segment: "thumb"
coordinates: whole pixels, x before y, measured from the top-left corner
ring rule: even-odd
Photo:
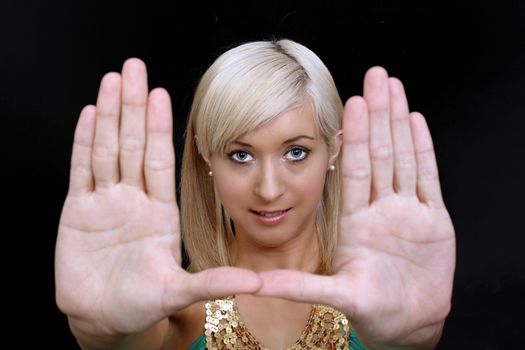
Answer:
[[[349,316],[353,313],[352,306],[347,304],[348,300],[352,300],[348,295],[351,291],[336,276],[324,276],[293,270],[275,270],[259,273],[262,280],[262,287],[254,294],[262,296],[278,297],[294,301],[311,303],[326,304],[337,308]]]
[[[197,273],[185,273],[181,280],[179,275],[177,280],[172,283],[173,286],[169,292],[171,296],[176,309],[180,309],[201,300],[214,299],[237,294],[252,294],[258,291],[262,285],[262,281],[258,274],[250,270],[232,267],[219,267],[217,268],[207,269]]]

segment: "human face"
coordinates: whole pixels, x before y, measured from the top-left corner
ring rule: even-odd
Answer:
[[[237,240],[265,247],[278,247],[302,237],[308,239],[313,238],[315,234],[315,225],[316,209],[321,198],[325,182],[325,176],[331,160],[327,146],[315,122],[312,112],[307,108],[295,108],[286,112],[260,127],[245,134],[228,146],[224,154],[212,154],[210,161],[216,187],[225,210],[233,220]]]

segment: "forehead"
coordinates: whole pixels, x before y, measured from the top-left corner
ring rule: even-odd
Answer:
[[[298,107],[286,111],[255,129],[240,136],[237,140],[249,143],[258,141],[259,142],[267,143],[272,141],[287,140],[287,139],[302,135],[313,137],[320,140],[320,130],[315,121],[314,116],[310,108],[304,107]]]

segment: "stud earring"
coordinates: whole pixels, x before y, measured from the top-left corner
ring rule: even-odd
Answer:
[[[334,171],[335,169],[335,165],[331,164],[333,165],[330,165],[329,169],[330,171]]]
[[[213,176],[213,172],[210,170],[208,173],[208,174],[210,177]]]

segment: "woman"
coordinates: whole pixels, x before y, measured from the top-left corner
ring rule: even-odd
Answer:
[[[432,348],[437,344],[449,309],[455,260],[454,228],[442,199],[431,137],[422,115],[409,112],[402,84],[379,67],[372,67],[365,76],[364,97],[351,97],[344,109],[328,69],[312,51],[291,40],[251,42],[232,49],[221,55],[203,76],[196,92],[187,130],[181,180],[181,227],[175,195],[175,172],[170,98],[163,89],[148,91],[145,65],[135,58],[125,62],[122,74],[110,73],[103,77],[96,106],[84,107],[75,132],[69,192],[62,212],[56,251],[57,302],[79,343],[86,349],[124,348],[128,349],[301,348]],[[180,267],[180,232],[191,260],[190,273]]]

